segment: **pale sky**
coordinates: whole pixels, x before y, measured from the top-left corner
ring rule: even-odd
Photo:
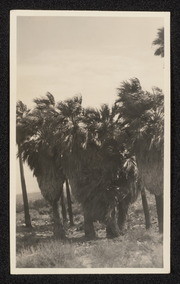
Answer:
[[[99,106],[103,103],[111,103],[116,99],[117,89],[122,81],[135,77],[139,79],[143,88],[150,91],[153,85],[163,89],[163,59],[154,55],[154,48],[151,43],[155,38],[157,33],[157,29],[163,26],[163,17],[145,17],[141,18],[135,17],[63,17],[41,17],[19,16],[17,19],[17,99],[22,101],[30,107],[32,106],[33,98],[45,95],[47,91],[51,92],[57,101],[72,97],[77,94],[81,94],[83,99],[83,106]],[[29,169],[25,165],[25,175],[28,192],[39,190],[35,179],[32,179],[32,174]],[[21,192],[18,162],[17,164],[17,193]]]

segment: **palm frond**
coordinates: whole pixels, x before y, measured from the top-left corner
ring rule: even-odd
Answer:
[[[158,45],[159,47],[155,50],[154,55],[164,57],[164,27],[159,29],[158,28],[157,37],[153,42],[152,44],[154,45]]]

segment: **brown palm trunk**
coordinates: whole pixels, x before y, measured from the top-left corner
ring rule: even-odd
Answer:
[[[61,197],[61,204],[62,212],[63,222],[66,222],[67,220],[67,215],[65,203],[64,198],[64,193],[62,190]]]
[[[162,233],[163,233],[163,194],[159,195],[155,195],[156,205],[157,212],[158,218],[159,232]]]
[[[65,239],[65,232],[62,224],[60,219],[58,207],[58,203],[56,200],[52,205],[53,213],[54,229],[54,234],[55,238],[60,239]]]
[[[94,227],[93,222],[93,221],[90,216],[90,213],[86,210],[84,210],[84,226],[85,236],[87,240],[90,240],[95,238],[96,236]]]
[[[32,227],[31,222],[29,211],[28,197],[27,194],[26,185],[25,181],[23,165],[21,153],[19,148],[20,148],[18,144],[19,158],[20,174],[21,179],[22,193],[23,197],[24,211],[25,221],[26,227],[30,228]]]
[[[125,221],[126,221],[128,210],[129,205],[128,201],[125,200],[127,199],[124,199],[120,201],[118,205],[118,225],[120,230],[120,234],[124,234]]]
[[[70,221],[70,225],[72,226],[74,225],[73,216],[72,207],[72,203],[70,193],[69,184],[67,178],[66,179],[66,190],[67,196],[68,210],[69,217]]]
[[[106,232],[107,238],[114,238],[119,236],[120,232],[117,222],[116,217],[115,210],[115,208],[112,212],[110,217],[107,222],[106,227]]]
[[[143,209],[145,217],[146,230],[147,228],[148,230],[151,226],[149,211],[148,203],[147,200],[145,190],[143,186],[141,189],[141,194]]]

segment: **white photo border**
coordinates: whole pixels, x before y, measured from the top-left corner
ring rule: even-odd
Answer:
[[[10,13],[10,270],[11,274],[164,274],[170,273],[170,162],[170,113],[170,52],[170,12],[121,12],[99,11],[68,11],[24,10],[12,10]],[[163,268],[16,268],[16,190],[14,190],[16,178],[16,147],[15,143],[16,139],[16,109],[17,69],[17,18],[23,16],[32,16],[37,17],[44,16],[55,17],[53,16],[94,17],[164,17],[165,43],[164,72],[165,113],[164,144],[164,225],[163,248]]]

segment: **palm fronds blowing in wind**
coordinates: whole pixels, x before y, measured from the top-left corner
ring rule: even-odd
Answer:
[[[23,160],[27,162],[30,168],[37,179],[42,194],[52,205],[55,223],[54,227],[55,235],[64,238],[65,234],[58,212],[58,201],[62,193],[65,177],[69,180],[72,192],[83,207],[85,235],[89,238],[95,237],[93,222],[97,220],[105,222],[108,236],[118,236],[119,232],[123,227],[129,204],[135,201],[142,188],[145,187],[157,196],[163,194],[163,164],[163,95],[160,89],[154,88],[152,92],[147,92],[142,89],[140,82],[137,78],[133,78],[129,81],[123,82],[118,90],[118,98],[111,108],[105,103],[98,109],[82,106],[82,97],[78,96],[56,103],[53,96],[49,93],[44,97],[34,99],[35,106],[31,111],[27,111],[26,121],[23,117],[20,118],[21,124],[20,128],[25,135],[20,150]],[[118,218],[116,218],[116,207],[118,212]]]
[[[123,128],[122,128],[126,145],[134,155],[135,155],[140,176],[144,185],[151,193],[155,194],[156,199],[163,196],[163,176],[164,134],[164,96],[161,90],[155,87],[151,93],[142,90],[139,80],[136,77],[127,82],[123,82],[118,90],[118,98],[116,102],[119,114],[122,118],[120,123]],[[162,229],[162,219],[160,222],[160,232]]]
[[[54,226],[54,233],[56,237],[64,238],[65,236],[64,230],[61,223],[58,210],[58,202],[62,192],[65,179],[62,168],[60,159],[57,159],[57,149],[54,143],[53,136],[56,130],[56,118],[58,113],[55,107],[55,102],[53,97],[49,92],[45,98],[35,99],[35,107],[29,113],[28,119],[34,120],[31,126],[31,135],[26,137],[26,139],[21,146],[21,151],[23,160],[26,161],[33,173],[37,179],[38,184],[42,194],[47,201],[51,204],[53,210]],[[21,130],[24,131],[24,128]]]
[[[164,57],[164,27],[160,28],[158,30],[156,39],[154,40],[152,44],[156,46],[157,48],[154,53],[154,55]]]
[[[29,212],[29,208],[27,192],[25,179],[24,172],[22,156],[21,150],[21,146],[24,142],[27,136],[28,134],[29,136],[28,124],[27,119],[26,119],[29,112],[26,105],[25,105],[20,101],[18,101],[16,105],[16,142],[18,146],[18,156],[19,160],[20,174],[21,182],[22,192],[24,207],[24,214],[26,227],[32,228],[31,227],[31,221]]]

